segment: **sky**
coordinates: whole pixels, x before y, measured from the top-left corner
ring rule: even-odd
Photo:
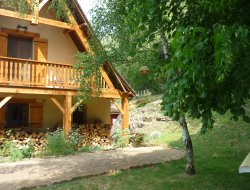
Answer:
[[[89,10],[94,6],[97,0],[78,0],[78,1],[80,4],[82,8],[88,19],[89,20],[91,20],[90,13],[89,15]]]

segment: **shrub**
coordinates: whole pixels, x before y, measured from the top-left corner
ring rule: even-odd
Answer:
[[[79,129],[72,129],[67,141],[73,150],[76,151],[80,145],[82,141],[82,138],[80,134],[79,133]]]
[[[54,132],[52,132],[48,135],[47,140],[46,155],[64,155],[73,153],[74,151],[72,147],[69,142],[65,140],[64,134],[62,130],[63,129],[58,129]]]
[[[35,151],[34,144],[32,142],[28,142],[28,144],[24,146],[18,148],[20,149],[22,153],[24,158],[31,158],[33,155]]]
[[[82,139],[79,133],[78,129],[76,129],[72,130],[67,139],[65,138],[64,133],[62,129],[57,129],[56,131],[49,134],[47,138],[47,142],[46,154],[49,155],[65,155],[74,153],[78,148],[82,141]]]
[[[84,146],[80,148],[80,152],[90,152],[91,150],[92,149],[88,146]]]
[[[24,158],[29,158],[33,156],[34,151],[34,147],[32,142],[30,142],[26,145],[22,146],[19,145],[19,146],[9,139],[11,135],[11,131],[7,131],[6,134],[7,137],[4,142],[0,147],[0,156],[7,157],[8,157],[13,161],[20,160]]]
[[[129,129],[127,129],[124,131],[124,135],[123,132],[120,128],[119,130],[118,130],[114,133],[112,137],[113,141],[113,143],[112,143],[114,147],[119,148],[123,148],[128,144],[127,141],[128,141],[130,137],[130,133]]]
[[[1,147],[0,151],[0,155],[4,157],[8,157],[13,161],[20,160],[24,158],[28,158],[32,157],[34,151],[34,147],[33,150],[30,145],[27,149],[27,147],[18,147],[16,144],[9,140],[6,140]]]

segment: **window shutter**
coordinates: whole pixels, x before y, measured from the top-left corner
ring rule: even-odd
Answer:
[[[3,128],[3,127],[5,123],[5,109],[6,109],[4,105],[1,109],[0,107],[0,129]]]
[[[34,38],[34,51],[35,49],[34,55],[34,59],[38,61],[42,61],[46,62],[48,57],[48,40],[39,38]]]
[[[41,103],[30,103],[30,110],[29,108],[30,116],[30,127],[38,128],[42,128],[43,120],[43,104]]]
[[[0,32],[0,56],[8,57],[7,56],[7,50],[8,38],[8,34],[5,32]]]

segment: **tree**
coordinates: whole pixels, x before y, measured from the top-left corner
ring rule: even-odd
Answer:
[[[164,80],[165,92],[163,97],[162,108],[166,114],[174,119],[179,121],[183,131],[183,140],[186,147],[187,168],[186,172],[190,174],[195,174],[193,158],[192,142],[188,132],[185,116],[201,119],[203,125],[200,132],[205,132],[213,127],[214,122],[213,115],[213,111],[223,114],[229,110],[232,114],[234,120],[241,116],[245,121],[249,120],[244,109],[245,101],[249,98],[250,78],[249,28],[250,24],[249,10],[250,4],[247,0],[230,0],[226,1],[220,0],[216,1],[204,0],[195,1],[191,0],[150,0],[146,1],[142,0],[135,1],[129,0],[109,0],[94,9],[96,27],[100,34],[108,36],[112,39],[118,41],[126,36],[127,39],[132,39],[136,50],[146,46],[150,46],[155,51],[163,50],[165,59],[164,64]],[[157,60],[153,64],[158,65]],[[128,56],[131,52],[127,51]]]

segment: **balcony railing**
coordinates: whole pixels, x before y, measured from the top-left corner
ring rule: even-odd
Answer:
[[[42,62],[30,60],[12,58],[4,57],[0,57],[0,85],[19,86],[29,86],[51,88],[58,88],[77,89],[79,88],[79,84],[77,81],[78,76],[81,74],[73,68],[73,66],[69,64],[62,64],[56,63]],[[108,88],[106,83],[103,77],[100,77],[101,83],[101,88]]]

